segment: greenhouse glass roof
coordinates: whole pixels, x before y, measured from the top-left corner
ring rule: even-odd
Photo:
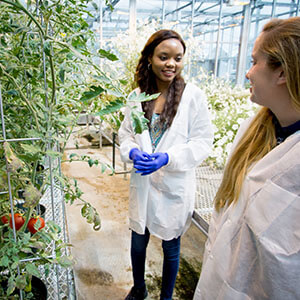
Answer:
[[[263,26],[271,17],[285,18],[299,14],[299,0],[251,0],[247,1],[227,0],[195,0],[191,1],[177,0],[109,0],[112,10],[106,5],[104,0],[97,0],[91,9],[93,17],[89,17],[89,21],[93,29],[99,33],[102,46],[105,42],[119,33],[127,31],[139,34],[141,26],[146,26],[153,23],[160,24],[160,28],[167,27],[189,36],[201,43],[201,53],[199,53],[197,65],[211,71],[217,76],[224,76],[238,83],[243,84],[245,71],[249,67],[252,44]]]

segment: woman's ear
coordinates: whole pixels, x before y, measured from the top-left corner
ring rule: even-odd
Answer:
[[[277,84],[281,85],[282,84],[286,84],[286,77],[284,72],[282,68],[280,67],[279,71],[278,69],[279,73],[277,83]]]

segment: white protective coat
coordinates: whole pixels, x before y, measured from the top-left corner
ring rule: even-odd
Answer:
[[[133,169],[131,173],[129,209],[130,228],[139,234],[143,234],[146,226],[150,233],[164,240],[169,240],[181,236],[189,226],[194,207],[196,183],[195,178],[195,169],[208,155],[211,149],[213,140],[213,132],[208,112],[205,95],[197,86],[188,83],[185,88],[176,115],[170,128],[167,129],[156,148],[155,152],[166,152],[170,158],[168,164],[150,175],[142,176]],[[152,154],[149,130],[145,130],[142,134],[135,134],[130,117],[130,109],[126,108],[125,117],[119,130],[119,134],[121,158],[124,162],[133,163],[129,158],[129,153],[132,148],[137,148]],[[141,103],[135,103],[141,112]]]
[[[201,275],[193,300],[293,300],[300,299],[300,130],[289,137],[281,144],[276,147],[255,165],[247,175],[237,204],[232,204],[219,213],[214,212],[210,222],[208,239],[206,243],[206,247]],[[237,139],[241,136],[247,126],[243,126],[237,135]]]

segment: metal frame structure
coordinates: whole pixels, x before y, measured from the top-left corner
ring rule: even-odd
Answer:
[[[45,168],[49,169],[50,179],[50,183],[47,187],[39,203],[44,205],[46,209],[45,217],[45,221],[50,220],[54,222],[61,228],[61,232],[57,234],[63,242],[67,244],[69,243],[65,205],[63,190],[59,188],[60,184],[56,179],[53,173],[54,168],[58,168],[61,174],[61,163],[60,158],[53,158],[48,155],[43,163]],[[53,265],[50,269],[47,278],[42,265],[39,268],[42,275],[42,279],[47,287],[48,295],[47,300],[76,299],[75,284],[74,277],[72,269],[63,268],[58,265]],[[24,141],[35,141],[40,140],[40,138],[28,137],[17,137],[13,139],[7,139],[5,124],[5,114],[1,89],[1,84],[0,86],[0,111],[2,139],[0,139],[0,145],[5,142],[12,143],[21,143]],[[1,191],[0,194],[9,194],[10,210],[12,217],[14,214],[14,208],[16,204],[14,200],[11,186],[10,173],[7,160],[6,161],[7,187],[9,188],[5,191]],[[43,49],[43,59],[42,64],[44,72],[43,71],[44,78],[43,78],[45,93],[45,104],[48,108],[47,84],[46,71],[46,59],[45,52]],[[53,241],[52,243],[48,245],[48,249],[53,254],[53,258],[55,258],[55,245]],[[14,240],[16,241],[17,238],[16,229],[14,218],[12,218],[12,225]],[[38,257],[20,260],[24,262],[41,259]],[[69,255],[71,250],[67,247],[64,251],[64,255]],[[20,290],[20,299],[23,300],[23,296]],[[57,151],[59,147],[57,143],[56,149],[50,149]],[[33,32],[29,32],[26,34],[34,34]],[[27,94],[30,94],[29,89]]]
[[[59,235],[60,239],[67,243],[68,243],[67,224],[65,213],[65,204],[62,190],[57,188],[58,182],[55,187],[53,175],[51,175],[51,184],[49,185],[40,201],[46,208],[45,220],[52,220],[62,229]],[[76,299],[75,290],[72,270],[62,268],[58,266],[53,266],[48,276],[43,278],[48,290],[48,299],[51,300],[70,299]],[[5,142],[14,143],[12,142],[35,141],[40,139],[38,138],[25,138],[21,137],[13,139],[6,139],[5,118],[5,113],[3,109],[3,103],[1,89],[0,85],[0,113],[2,128],[2,133],[3,139],[0,140],[0,144]],[[14,215],[14,208],[15,204],[13,199],[10,178],[10,172],[6,161],[6,170],[8,182],[8,191],[1,191],[1,194],[9,194],[10,208],[12,217]],[[60,160],[48,157],[48,161],[44,161],[46,168],[49,168],[51,174],[52,174],[52,170],[56,165],[60,166]],[[16,229],[14,219],[12,218],[12,223],[14,239],[17,239]],[[49,244],[48,247],[54,254],[55,248],[54,244]],[[66,249],[66,254],[69,254],[69,249]],[[20,299],[23,299],[22,293],[20,293]],[[39,259],[38,257],[30,259]],[[29,261],[25,259],[21,261]],[[42,266],[40,271],[43,271]]]

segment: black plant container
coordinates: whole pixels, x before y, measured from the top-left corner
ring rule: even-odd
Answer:
[[[47,300],[48,292],[47,293],[47,288],[44,282],[40,279],[38,277],[32,276],[31,285],[31,292],[33,295],[32,300]],[[7,284],[7,282],[3,281],[0,284],[4,289],[5,290],[6,290]],[[13,294],[11,295],[13,298],[13,295],[19,295],[20,290],[15,290]]]

